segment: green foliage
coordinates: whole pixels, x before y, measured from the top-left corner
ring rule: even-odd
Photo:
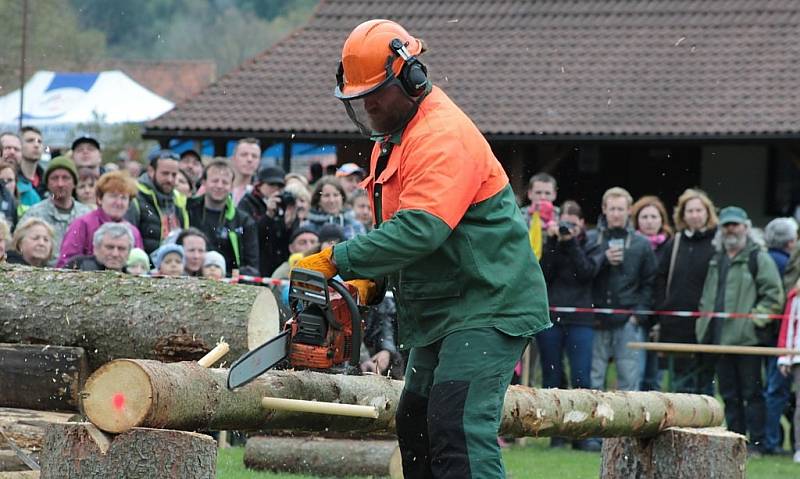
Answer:
[[[28,0],[28,10],[26,58],[26,77],[29,78],[35,71],[43,69],[49,70],[80,69],[105,55],[105,35],[99,29],[85,28],[79,25],[77,13],[72,8],[68,0]],[[23,2],[19,0],[0,0],[0,25],[2,25],[3,53],[0,57],[0,96],[5,94],[19,87]]]
[[[80,19],[82,25],[106,32],[109,53],[113,58],[160,59],[214,59],[220,73],[224,73],[271,45],[307,20],[318,0],[291,0],[269,1],[243,0],[149,0],[144,1],[94,0],[70,0],[76,9],[81,12]]]

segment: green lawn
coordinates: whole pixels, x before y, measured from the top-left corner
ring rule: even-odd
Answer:
[[[547,448],[548,440],[544,439],[529,440],[526,447],[512,447],[504,449],[503,453],[509,479],[543,479],[548,478],[568,479],[599,478],[600,454],[558,449]],[[314,476],[262,473],[246,470],[242,464],[243,448],[231,448],[219,450],[217,478],[228,479],[306,479]],[[747,461],[747,479],[786,479],[800,477],[800,464],[794,464],[790,456],[785,457],[766,457]]]

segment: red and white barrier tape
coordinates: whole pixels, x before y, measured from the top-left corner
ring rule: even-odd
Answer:
[[[609,315],[614,314],[622,314],[642,316],[651,316],[656,315],[692,318],[705,317],[716,317],[726,319],[767,319],[778,320],[783,318],[785,314],[753,313],[736,313],[714,312],[686,311],[662,310],[644,310],[613,308],[594,308],[566,307],[552,306],[549,311],[559,313],[588,313]],[[288,280],[275,278],[251,276],[247,275],[240,275],[236,278],[225,278],[224,281],[230,283],[236,283],[243,282],[267,285],[272,286],[285,286],[289,284]],[[388,291],[386,296],[391,296],[392,292]]]
[[[624,314],[642,316],[657,315],[695,318],[700,317],[717,317],[727,319],[737,319],[741,318],[756,319],[781,319],[786,315],[780,314],[758,313],[736,313],[714,312],[686,311],[654,310],[640,310],[628,309],[606,308],[590,308],[568,307],[550,307],[551,312],[571,313],[619,314]]]

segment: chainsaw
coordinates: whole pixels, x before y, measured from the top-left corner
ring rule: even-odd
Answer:
[[[344,373],[355,373],[359,371],[360,348],[362,335],[362,324],[361,315],[357,302],[357,288],[333,279],[327,280],[320,272],[295,268],[290,275],[289,298],[292,314],[280,334],[245,354],[231,365],[227,379],[227,388],[232,389],[243,386],[270,369],[282,363],[291,368]]]

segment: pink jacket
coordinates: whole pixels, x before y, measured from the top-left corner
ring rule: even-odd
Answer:
[[[113,220],[100,208],[77,218],[70,224],[63,238],[59,257],[55,267],[61,268],[74,256],[93,254],[93,236],[97,229],[105,223]],[[128,222],[123,220],[122,222],[129,226],[134,236],[134,247],[143,248],[143,243],[141,235],[138,229]]]
[[[778,342],[778,347],[783,348],[796,349],[800,349],[800,298],[797,289],[792,289],[789,294],[786,303],[784,316],[782,320]],[[800,356],[796,355],[785,355],[778,358],[778,365],[791,365],[800,363]]]

